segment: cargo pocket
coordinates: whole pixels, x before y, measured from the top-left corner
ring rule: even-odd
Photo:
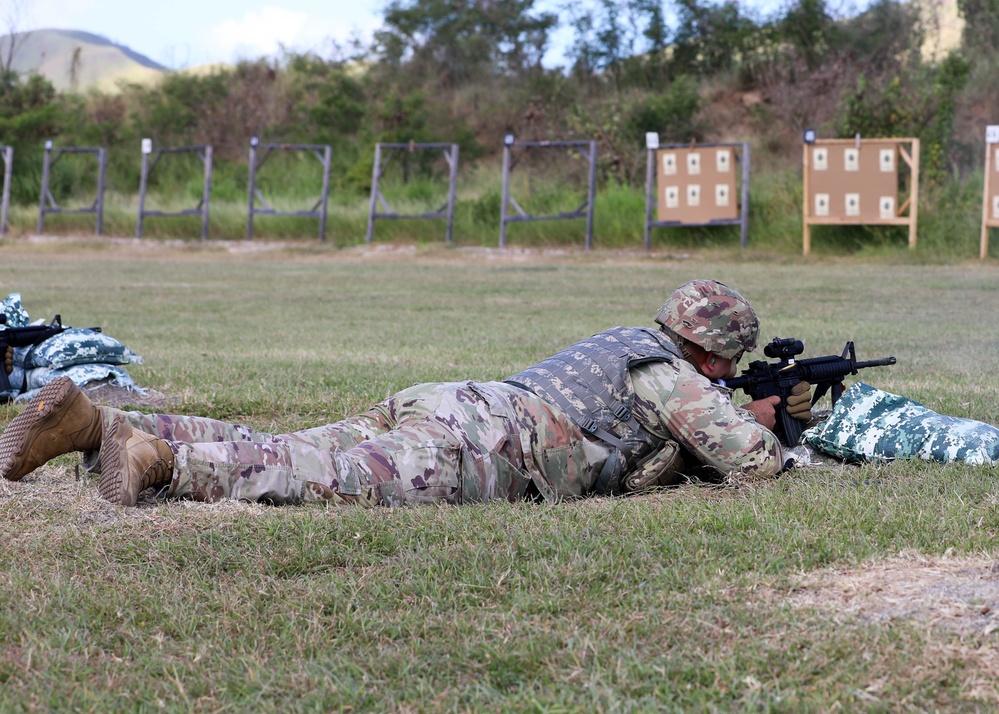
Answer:
[[[517,468],[507,459],[498,453],[490,452],[479,458],[474,457],[469,451],[463,449],[461,453],[461,482],[460,503],[486,503],[493,499],[503,499],[511,502],[521,500],[527,490],[530,478],[527,474]]]
[[[666,441],[660,449],[644,459],[637,467],[622,480],[620,489],[625,493],[640,493],[680,484],[685,480],[682,473],[683,461],[679,446],[676,442]]]
[[[590,488],[589,462],[586,458],[583,443],[578,441],[574,441],[568,444],[541,450],[539,467],[544,477],[560,497],[576,497],[584,495]]]
[[[412,468],[415,476],[403,475],[400,481],[406,503],[423,504],[446,503],[458,503],[460,499],[459,492],[459,471],[460,449],[456,445],[441,441],[430,441],[416,446],[404,457]],[[399,464],[400,469],[408,465],[404,462]]]
[[[404,497],[407,503],[422,504],[449,503],[455,504],[459,503],[459,482],[456,474],[452,472],[436,474],[427,479],[427,486],[410,486],[405,489]]]

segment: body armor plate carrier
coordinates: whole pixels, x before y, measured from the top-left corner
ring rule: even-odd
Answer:
[[[622,477],[634,470],[640,461],[666,446],[665,441],[645,429],[633,415],[634,392],[629,371],[631,367],[648,362],[673,361],[682,357],[673,342],[660,331],[641,327],[614,327],[582,341],[505,380],[536,394],[561,410],[584,432],[605,442],[613,450],[597,480],[596,491],[601,494],[612,493],[621,489]]]

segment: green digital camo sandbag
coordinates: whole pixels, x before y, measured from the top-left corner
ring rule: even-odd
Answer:
[[[24,327],[30,324],[29,317],[21,302],[21,293],[11,293],[4,300],[0,301],[0,311],[5,317],[5,324],[0,329],[6,329],[6,327]],[[7,377],[12,389],[8,392],[0,392],[0,402],[4,398],[11,398],[20,392],[24,384],[25,377],[23,363],[24,357],[30,348],[26,347],[14,349],[14,363],[13,372]]]
[[[0,301],[0,311],[6,316],[6,327],[26,327],[29,323],[29,317],[21,302],[21,297],[20,293],[11,293],[4,300]]]
[[[26,357],[24,366],[26,370],[41,368],[61,369],[79,364],[111,364],[118,365],[143,363],[141,357],[117,340],[103,333],[84,328],[69,328],[35,346]]]
[[[801,441],[826,454],[851,462],[903,459],[924,459],[943,463],[994,464],[999,460],[999,429],[989,424],[969,419],[941,415],[910,399],[857,382],[843,393],[827,420],[803,433]]]

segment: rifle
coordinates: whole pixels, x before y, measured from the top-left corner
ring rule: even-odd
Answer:
[[[8,346],[19,347],[37,345],[71,327],[62,325],[61,315],[57,314],[49,325],[39,325],[20,327],[6,327],[0,330],[0,394],[13,391],[13,387],[3,366],[2,361]],[[0,312],[0,325],[6,325],[6,315]],[[9,397],[5,398],[0,397],[0,400],[9,401]],[[100,332],[100,327],[90,329]]]
[[[787,398],[796,384],[804,380],[816,387],[812,399],[813,405],[828,392],[834,406],[843,391],[843,378],[849,374],[856,375],[860,369],[878,366],[888,366],[896,364],[896,357],[890,357],[867,361],[857,361],[853,341],[847,341],[843,354],[804,359],[794,359],[804,351],[803,341],[793,338],[776,338],[764,347],[764,355],[780,361],[776,363],[769,363],[762,360],[751,362],[741,376],[725,380],[716,380],[720,385],[732,389],[742,389],[756,401],[776,394],[782,398],[776,409],[776,423],[774,431],[784,445],[795,446],[803,430],[801,421],[787,414]]]

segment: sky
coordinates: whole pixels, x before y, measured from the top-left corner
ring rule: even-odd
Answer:
[[[386,0],[0,0],[0,22],[7,21],[3,32],[9,31],[11,14],[18,15],[17,30],[53,28],[89,31],[128,47],[171,69],[216,62],[231,62],[276,55],[282,47],[296,51],[315,51],[327,57],[331,38],[343,44],[354,35],[367,39],[380,24]],[[769,11],[783,5],[783,0],[746,0],[743,4],[756,10]],[[560,0],[541,0],[545,7],[558,7]]]
[[[106,37],[172,69],[215,62],[232,62],[277,54],[282,46],[299,51],[313,50],[326,54],[330,37],[344,42],[355,32],[367,37],[380,23],[383,0],[0,0],[0,19],[7,18],[12,5],[21,7],[19,29],[43,29],[48,28],[82,30]]]

